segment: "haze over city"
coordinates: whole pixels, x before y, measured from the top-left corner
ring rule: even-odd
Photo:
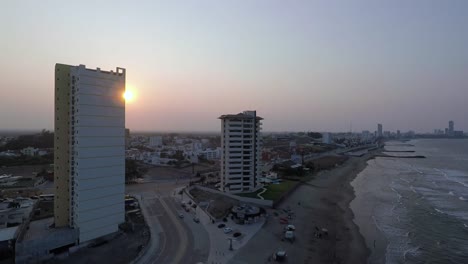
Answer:
[[[349,1],[343,2],[309,1],[143,1],[136,3],[125,1],[110,1],[65,3],[58,1],[12,1],[3,3],[0,13],[1,50],[0,67],[0,93],[3,100],[0,109],[1,129],[53,129],[54,67],[56,62],[108,70],[122,67],[127,69],[127,88],[135,93],[134,101],[126,104],[126,126],[137,131],[219,131],[219,115],[249,109],[256,110],[265,120],[264,131],[318,130],[323,131],[349,131],[351,122],[353,131],[376,130],[376,123],[382,123],[387,130],[406,129],[424,132],[446,127],[448,120],[455,120],[457,128],[467,130],[468,66],[468,2],[462,1],[413,1]]]

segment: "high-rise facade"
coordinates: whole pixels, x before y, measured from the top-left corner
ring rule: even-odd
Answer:
[[[88,69],[83,65],[75,66],[56,64],[55,69],[55,133],[54,152],[55,202],[54,215],[56,227],[70,227],[78,230],[80,243],[118,231],[118,225],[124,222],[125,170],[125,103],[123,96],[125,89],[125,69],[119,68],[114,71],[102,71],[98,69]]]
[[[453,136],[454,134],[455,129],[454,128],[454,121],[449,121],[448,134],[449,136]]]
[[[260,130],[261,130],[261,122],[262,118],[257,116],[255,111],[245,111],[242,113],[231,115],[223,115],[218,119],[221,119],[221,129],[222,133],[221,142],[222,151],[221,158],[221,185],[220,189],[225,192],[232,193],[251,192],[259,189],[259,177],[261,177],[261,156],[262,142]]]
[[[383,128],[382,124],[378,124],[377,135],[377,137],[383,137]]]
[[[153,147],[157,147],[162,146],[163,142],[162,140],[162,136],[151,136],[149,140],[149,146]]]

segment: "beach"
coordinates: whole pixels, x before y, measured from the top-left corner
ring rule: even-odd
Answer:
[[[354,191],[350,183],[367,165],[367,160],[380,151],[375,151],[360,157],[352,157],[343,164],[331,170],[320,172],[314,175],[313,179],[302,184],[274,210],[269,211],[270,217],[267,224],[240,250],[231,263],[268,263],[270,257],[276,250],[286,250],[289,263],[366,263],[370,253],[365,241],[354,221],[354,215],[349,203],[354,199]],[[279,219],[282,215],[274,216],[283,209],[291,209],[293,213],[293,218],[290,223],[296,226],[296,240],[292,243],[282,240],[284,225],[280,224]],[[383,248],[376,248],[374,252],[385,252],[385,241],[379,241],[378,245]],[[317,237],[317,229],[322,233],[321,237]],[[377,238],[379,231],[375,228],[375,232]],[[328,236],[321,229],[327,229]],[[369,228],[374,227],[373,223],[369,223]]]

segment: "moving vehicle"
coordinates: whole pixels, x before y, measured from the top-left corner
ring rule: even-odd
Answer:
[[[231,233],[233,230],[229,227],[225,227],[227,228],[223,228],[225,229],[223,230],[225,234]]]
[[[276,261],[281,261],[285,260],[287,256],[286,251],[282,250],[280,250],[276,252],[273,255],[273,259]]]
[[[285,234],[284,238],[288,240],[292,243],[293,243],[295,239],[294,232],[292,231],[286,231]]]

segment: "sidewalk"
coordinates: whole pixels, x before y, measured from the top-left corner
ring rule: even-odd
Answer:
[[[211,217],[204,210],[197,206],[195,213],[200,220],[200,222],[205,228],[210,238],[210,249],[207,264],[223,264],[227,263],[232,259],[239,249],[243,247],[262,227],[266,220],[262,219],[256,223],[248,225],[239,225],[230,220],[229,218],[227,222],[219,222],[211,223]],[[179,201],[193,201],[184,193],[181,195],[177,193],[182,189],[180,187],[173,192],[174,197]],[[222,223],[226,225],[224,226],[234,229],[230,234],[224,234],[223,229],[217,226]],[[239,232],[243,234],[238,238],[232,238],[232,233]],[[232,250],[230,250],[230,239],[232,239]]]

